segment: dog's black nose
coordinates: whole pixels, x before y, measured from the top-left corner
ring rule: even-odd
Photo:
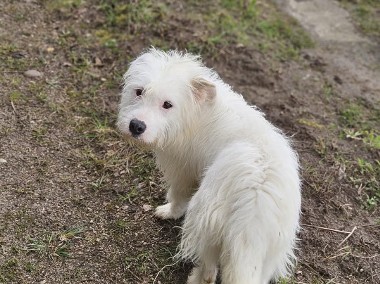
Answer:
[[[130,122],[129,129],[134,137],[136,137],[143,133],[144,132],[146,128],[146,124],[144,122],[137,119],[132,119]]]

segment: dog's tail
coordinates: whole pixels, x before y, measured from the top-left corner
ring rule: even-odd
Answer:
[[[223,283],[244,284],[265,284],[280,277],[284,277],[288,275],[290,270],[294,263],[295,257],[293,253],[294,239],[294,231],[286,232],[283,228],[279,227],[278,220],[274,216],[276,210],[272,211],[271,205],[264,193],[259,192],[249,198],[253,203],[246,206],[242,204],[240,208],[236,208],[236,214],[232,213],[226,223],[222,245],[220,262],[222,269],[222,275]]]

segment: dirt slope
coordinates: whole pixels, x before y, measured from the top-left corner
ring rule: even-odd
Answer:
[[[303,188],[303,211],[299,247],[299,261],[294,278],[280,283],[380,283],[380,162],[380,130],[379,49],[377,33],[368,34],[355,19],[356,4],[341,2],[342,7],[350,11],[346,18],[363,41],[352,43],[334,43],[323,41],[311,34],[313,43],[297,23],[267,1],[248,2],[217,1],[207,4],[201,1],[131,1],[31,0],[19,1],[5,0],[0,3],[0,283],[184,283],[191,264],[175,262],[172,258],[176,251],[180,222],[163,222],[152,217],[153,208],[164,201],[165,189],[150,153],[129,144],[118,134],[114,126],[122,73],[126,70],[129,60],[151,45],[166,49],[173,48],[185,49],[202,54],[208,66],[212,67],[251,103],[260,107],[271,121],[292,137],[302,164]],[[379,12],[379,6],[375,3],[366,7],[370,16]],[[39,71],[41,76],[28,77],[24,72],[33,69]]]

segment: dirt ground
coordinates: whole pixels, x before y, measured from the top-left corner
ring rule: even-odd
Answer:
[[[380,4],[370,0],[333,2],[348,13],[345,17],[352,26],[356,41],[324,39],[301,19],[306,31],[293,19],[285,14],[291,10],[267,1],[206,1],[38,0],[2,0],[0,4],[0,283],[185,283],[192,264],[179,262],[173,259],[178,244],[181,221],[160,221],[153,217],[153,208],[165,200],[165,187],[155,166],[152,154],[129,143],[114,129],[122,75],[131,59],[151,45],[165,49],[176,48],[202,54],[207,66],[213,68],[251,103],[262,109],[270,120],[291,137],[300,157],[303,183],[302,229],[299,235],[298,263],[293,277],[279,283],[380,283],[380,22]],[[308,1],[287,1],[294,4]]]

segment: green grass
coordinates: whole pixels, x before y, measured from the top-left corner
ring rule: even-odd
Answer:
[[[324,96],[326,99],[330,99],[330,98],[334,97],[335,93],[334,94],[334,89],[331,83],[325,82],[325,84],[323,86],[323,92]]]
[[[370,210],[379,205],[380,201],[380,161],[376,160],[374,163],[370,163],[370,162],[363,159],[358,159],[357,163],[357,167],[362,177],[360,186],[362,186],[365,190],[365,194],[366,198],[365,203],[365,207]]]
[[[141,34],[150,27],[157,28],[166,16],[166,7],[164,3],[160,3],[153,1],[144,0],[138,1],[131,1],[127,4],[125,1],[115,0],[107,1],[101,0],[97,6],[99,10],[103,13],[104,19],[104,28],[96,29],[95,34],[101,44],[106,47],[114,50],[118,47],[119,43],[137,34]]]
[[[380,23],[379,19],[380,7],[380,1],[376,0],[359,0],[355,1],[345,0],[340,0],[343,6],[349,10],[353,16],[353,18],[360,29],[364,33],[369,36],[373,36],[378,37],[380,36]]]
[[[359,104],[352,103],[350,104],[340,111],[339,116],[340,114],[340,121],[344,126],[349,127],[356,127],[361,123],[363,119],[361,118],[363,117],[362,112],[362,108]]]
[[[352,103],[352,102],[342,107],[338,114],[339,116],[339,123],[342,128],[342,138],[354,140],[359,140],[363,142],[367,147],[374,149],[380,149],[380,144],[379,125],[380,121],[379,110],[363,105],[359,102]]]
[[[347,162],[348,167],[351,167],[351,176],[349,176],[349,179],[354,186],[362,197],[363,203],[363,207],[368,210],[372,210],[380,205],[380,161],[376,160],[372,162],[367,160],[363,158],[358,158],[356,162]]]
[[[240,45],[258,48],[265,53],[274,53],[278,59],[285,60],[297,58],[301,49],[313,46],[313,42],[295,21],[280,14],[274,6],[264,6],[258,1],[227,1],[223,0],[207,4],[199,12],[198,1],[192,1],[195,11],[190,16],[202,23],[206,23],[207,29],[199,28],[206,31],[197,40],[197,44],[191,41],[186,46],[188,50],[195,53],[199,53],[216,56],[219,50],[230,45]]]
[[[368,131],[369,130],[359,130],[349,129],[345,129],[343,130],[344,134],[344,137],[350,139],[363,141],[364,144],[371,148],[376,149],[380,149],[380,135],[376,133],[372,130]]]
[[[77,8],[86,1],[84,0],[42,0],[41,2],[43,3],[48,10],[53,11],[60,10]]]
[[[145,47],[152,45],[165,50],[176,47],[211,57],[218,57],[220,50],[229,46],[238,44],[258,48],[269,54],[274,54],[278,59],[285,60],[297,58],[303,48],[313,47],[313,43],[297,22],[280,14],[273,4],[269,5],[264,5],[259,1],[252,0],[246,1],[221,0],[210,2],[192,0],[182,3],[187,12],[181,19],[191,25],[196,26],[200,33],[189,35],[183,44],[180,39],[171,38],[173,28],[171,25],[172,19],[176,17],[176,12],[168,5],[159,1],[134,1],[127,3],[120,0],[105,1],[99,0],[95,5],[102,14],[102,25],[92,31],[100,44],[117,52],[120,44],[138,36],[144,36]]]
[[[154,1],[145,0],[135,1],[130,1],[130,3],[124,3],[126,2],[116,0],[106,1],[102,0],[99,6],[100,10],[104,12],[106,16],[107,21],[106,22],[107,26],[115,26],[124,27],[130,30],[132,26],[134,32],[139,29],[139,25],[141,25],[159,20],[159,19],[165,11],[164,4],[154,4]]]
[[[24,56],[20,52],[22,49],[15,45],[4,42],[0,42],[0,70],[4,70],[5,72],[12,73],[16,73],[23,72],[29,69],[38,69],[45,64],[44,63],[35,58],[29,58]]]
[[[13,282],[16,278],[16,270],[19,264],[18,265],[18,260],[14,258],[10,258],[12,259],[7,260],[2,263],[0,263],[0,283],[9,283]]]
[[[37,254],[37,255],[51,258],[52,257],[71,257],[70,248],[74,240],[80,238],[80,235],[85,232],[85,228],[82,226],[77,226],[61,232],[54,232],[46,234],[41,237],[37,238],[31,238],[26,246],[25,251]]]
[[[20,91],[16,90],[13,90],[15,91],[11,91],[10,95],[9,93],[9,98],[11,102],[16,103],[22,101],[26,100],[25,99],[25,97]]]
[[[174,271],[175,274],[175,270],[180,269],[181,264],[178,262],[176,262],[174,256],[176,252],[176,246],[172,245],[165,245],[167,246],[162,246],[153,250],[145,250],[137,249],[136,253],[132,255],[125,257],[124,261],[127,269],[126,276],[131,278],[136,276],[130,275],[129,271],[136,271],[140,273],[138,274],[146,275],[152,271],[160,271],[158,278],[162,277],[166,277],[166,279],[171,279]],[[171,266],[166,270],[162,268],[169,266]],[[157,274],[154,275],[157,276]]]

